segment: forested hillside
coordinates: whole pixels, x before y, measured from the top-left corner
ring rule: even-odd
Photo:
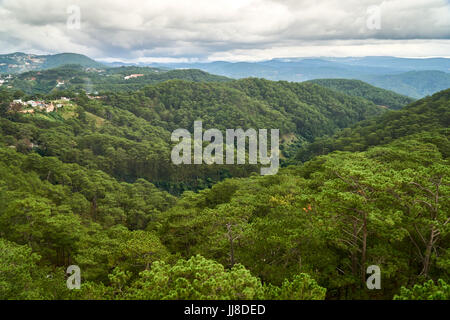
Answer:
[[[51,55],[40,55],[28,54],[20,52],[15,52],[17,53],[5,54],[0,55],[0,73],[10,73],[14,74],[34,70],[42,70],[54,68],[69,64],[76,64],[88,68],[102,68],[106,66],[84,55],[73,53],[63,53]]]
[[[25,72],[14,76],[5,83],[14,89],[23,91],[28,94],[48,94],[54,91],[61,90],[67,90],[76,91],[83,90],[89,93],[95,93],[107,91],[131,91],[139,89],[149,84],[157,83],[173,79],[178,79],[190,81],[217,82],[229,81],[230,79],[220,76],[212,75],[200,70],[191,69],[189,70],[170,70],[155,68],[144,67],[94,68],[88,68],[75,64],[70,64],[46,70]]]
[[[166,247],[172,252],[179,252],[185,257],[197,254],[216,260],[227,266],[240,263],[266,282],[278,285],[285,279],[305,272],[314,278],[320,286],[327,288],[327,297],[331,299],[381,298],[389,299],[397,294],[401,286],[409,287],[430,278],[449,280],[449,174],[448,157],[444,156],[428,134],[418,134],[405,139],[400,139],[387,145],[373,148],[365,152],[339,152],[317,158],[302,165],[282,169],[276,176],[226,180],[198,194],[185,193],[174,207],[161,214],[155,228]],[[365,285],[367,265],[378,265],[382,271],[382,290],[369,292]],[[434,139],[440,143],[443,139],[449,148],[448,138],[435,134]]]
[[[325,87],[344,93],[348,95],[361,97],[373,102],[377,105],[383,106],[394,110],[399,109],[408,104],[413,102],[415,99],[398,94],[392,91],[375,87],[359,80],[339,79],[318,79],[310,81],[324,87]]]
[[[20,113],[11,100],[33,98],[19,91],[0,90],[0,299],[316,299],[397,298],[449,298],[450,235],[449,124],[450,89],[420,100],[398,111],[388,111],[361,97],[354,97],[310,83],[275,82],[259,79],[244,79],[225,83],[173,80],[146,86],[133,92],[105,92],[102,97],[89,97],[81,91],[59,91],[41,97],[48,101],[64,95],[71,100],[55,112]],[[178,127],[192,131],[193,120],[203,119],[204,128],[279,128],[283,136],[294,136],[301,148],[293,164],[272,176],[259,176],[254,166],[175,166],[170,163],[170,132]],[[82,290],[67,290],[63,272],[71,264],[81,266]],[[382,290],[366,290],[366,267],[378,265],[382,273]]]
[[[404,58],[384,56],[373,56],[371,57],[334,57],[278,58],[266,61],[252,62],[234,62],[218,61],[202,63],[170,63],[150,64],[157,67],[182,68],[196,68],[204,71],[237,79],[251,77],[259,77],[271,80],[282,80],[299,82],[317,79],[357,79],[399,94],[418,99],[450,87],[450,59],[444,58]]]
[[[365,76],[360,79],[378,87],[388,89],[407,96],[415,98],[420,98],[434,93],[438,91],[446,89],[450,87],[450,73],[446,72],[434,70],[420,71],[411,71],[399,74],[383,75],[384,76],[375,75]]]
[[[435,137],[434,132],[439,133],[438,137],[448,135],[448,129],[450,126],[450,90],[445,90],[434,95],[418,101],[410,105],[399,111],[393,112],[388,112],[376,118],[360,122],[351,128],[347,128],[337,133],[332,137],[317,138],[313,143],[304,144],[299,151],[296,158],[304,162],[318,155],[325,154],[336,150],[349,151],[363,151],[372,146],[386,144],[396,139],[418,133],[425,133],[429,134],[431,138]],[[450,150],[446,149],[445,139],[440,145],[437,140],[435,143],[441,148],[441,152],[446,156],[450,155]]]
[[[81,91],[77,95],[72,91],[58,91],[42,98],[49,100],[57,99],[62,95],[70,97],[73,103],[54,113],[39,112],[31,114],[12,113],[8,111],[10,101],[21,96],[25,102],[30,97],[18,92],[3,91],[3,117],[0,123],[1,137],[5,144],[28,152],[33,150],[44,156],[55,156],[65,162],[78,164],[101,170],[120,180],[131,182],[142,177],[171,193],[178,194],[187,189],[196,190],[201,189],[227,177],[246,176],[257,170],[256,166],[191,166],[175,167],[170,160],[170,133],[177,128],[185,128],[191,131],[195,120],[203,120],[204,129],[215,128],[222,130],[229,128],[278,128],[282,136],[283,148],[286,158],[295,151],[297,145],[323,135],[333,133],[339,129],[385,111],[367,100],[338,93],[315,85],[248,79],[233,82],[217,83],[200,83],[175,80],[148,86],[136,91],[107,93],[99,97],[89,97]]]

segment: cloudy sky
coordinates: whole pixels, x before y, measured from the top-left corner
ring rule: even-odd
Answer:
[[[42,54],[66,52],[82,53],[96,59],[111,61],[134,61],[153,62],[226,60],[231,61],[254,61],[279,57],[387,55],[409,57],[450,56],[450,0],[217,0],[150,0],[146,1],[130,0],[0,0],[0,53],[22,52]]]

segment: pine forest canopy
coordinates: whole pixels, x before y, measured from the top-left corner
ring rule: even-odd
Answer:
[[[450,88],[417,101],[355,80],[329,79],[301,83],[250,78],[234,80],[196,70],[174,70],[133,67],[111,68],[66,65],[51,69],[15,74],[11,80],[11,88],[0,86],[0,265],[0,299],[400,299],[450,299],[450,199],[449,162]],[[180,127],[193,132],[193,122],[200,119],[207,128],[279,128],[283,168],[274,176],[260,176],[258,165],[196,165],[176,166],[170,162],[171,132]],[[83,282],[80,290],[68,291],[64,277],[67,265],[78,265],[82,271]],[[366,290],[366,270],[369,265],[378,265],[382,271],[381,290]],[[27,113],[19,100],[62,104],[55,112],[35,111]]]

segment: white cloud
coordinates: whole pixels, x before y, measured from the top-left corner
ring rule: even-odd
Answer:
[[[0,47],[2,52],[20,51],[40,53],[75,52],[86,54],[94,58],[108,58],[140,60],[183,59],[211,60],[215,59],[238,60],[254,60],[290,56],[334,56],[381,55],[414,56],[450,56],[448,41],[450,37],[450,3],[445,0],[350,0],[344,1],[322,0],[163,0],[141,1],[100,0],[95,2],[86,0],[0,0]],[[377,4],[381,10],[381,30],[371,30],[367,28],[367,7]],[[78,5],[81,10],[81,29],[67,29],[66,23],[68,16],[66,10],[69,5]]]

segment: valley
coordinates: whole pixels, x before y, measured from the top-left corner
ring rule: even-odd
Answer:
[[[1,298],[90,299],[369,299],[407,299],[412,293],[411,284],[434,278],[432,290],[446,290],[449,273],[449,162],[450,93],[447,89],[418,100],[356,80],[346,79],[323,79],[304,82],[273,81],[259,78],[232,79],[198,70],[171,70],[162,68],[130,67],[108,68],[70,64],[52,68],[13,74],[0,88],[0,271],[9,273],[7,287],[0,287]],[[204,130],[216,128],[222,132],[230,128],[275,128],[280,130],[280,169],[276,175],[260,176],[258,164],[175,165],[171,160],[171,132],[180,127],[193,132],[193,123],[202,120]],[[64,267],[71,264],[80,266],[83,276],[82,290],[64,291]],[[382,290],[367,291],[365,287],[366,266],[378,264],[383,272]],[[13,261],[17,270],[4,261]]]

